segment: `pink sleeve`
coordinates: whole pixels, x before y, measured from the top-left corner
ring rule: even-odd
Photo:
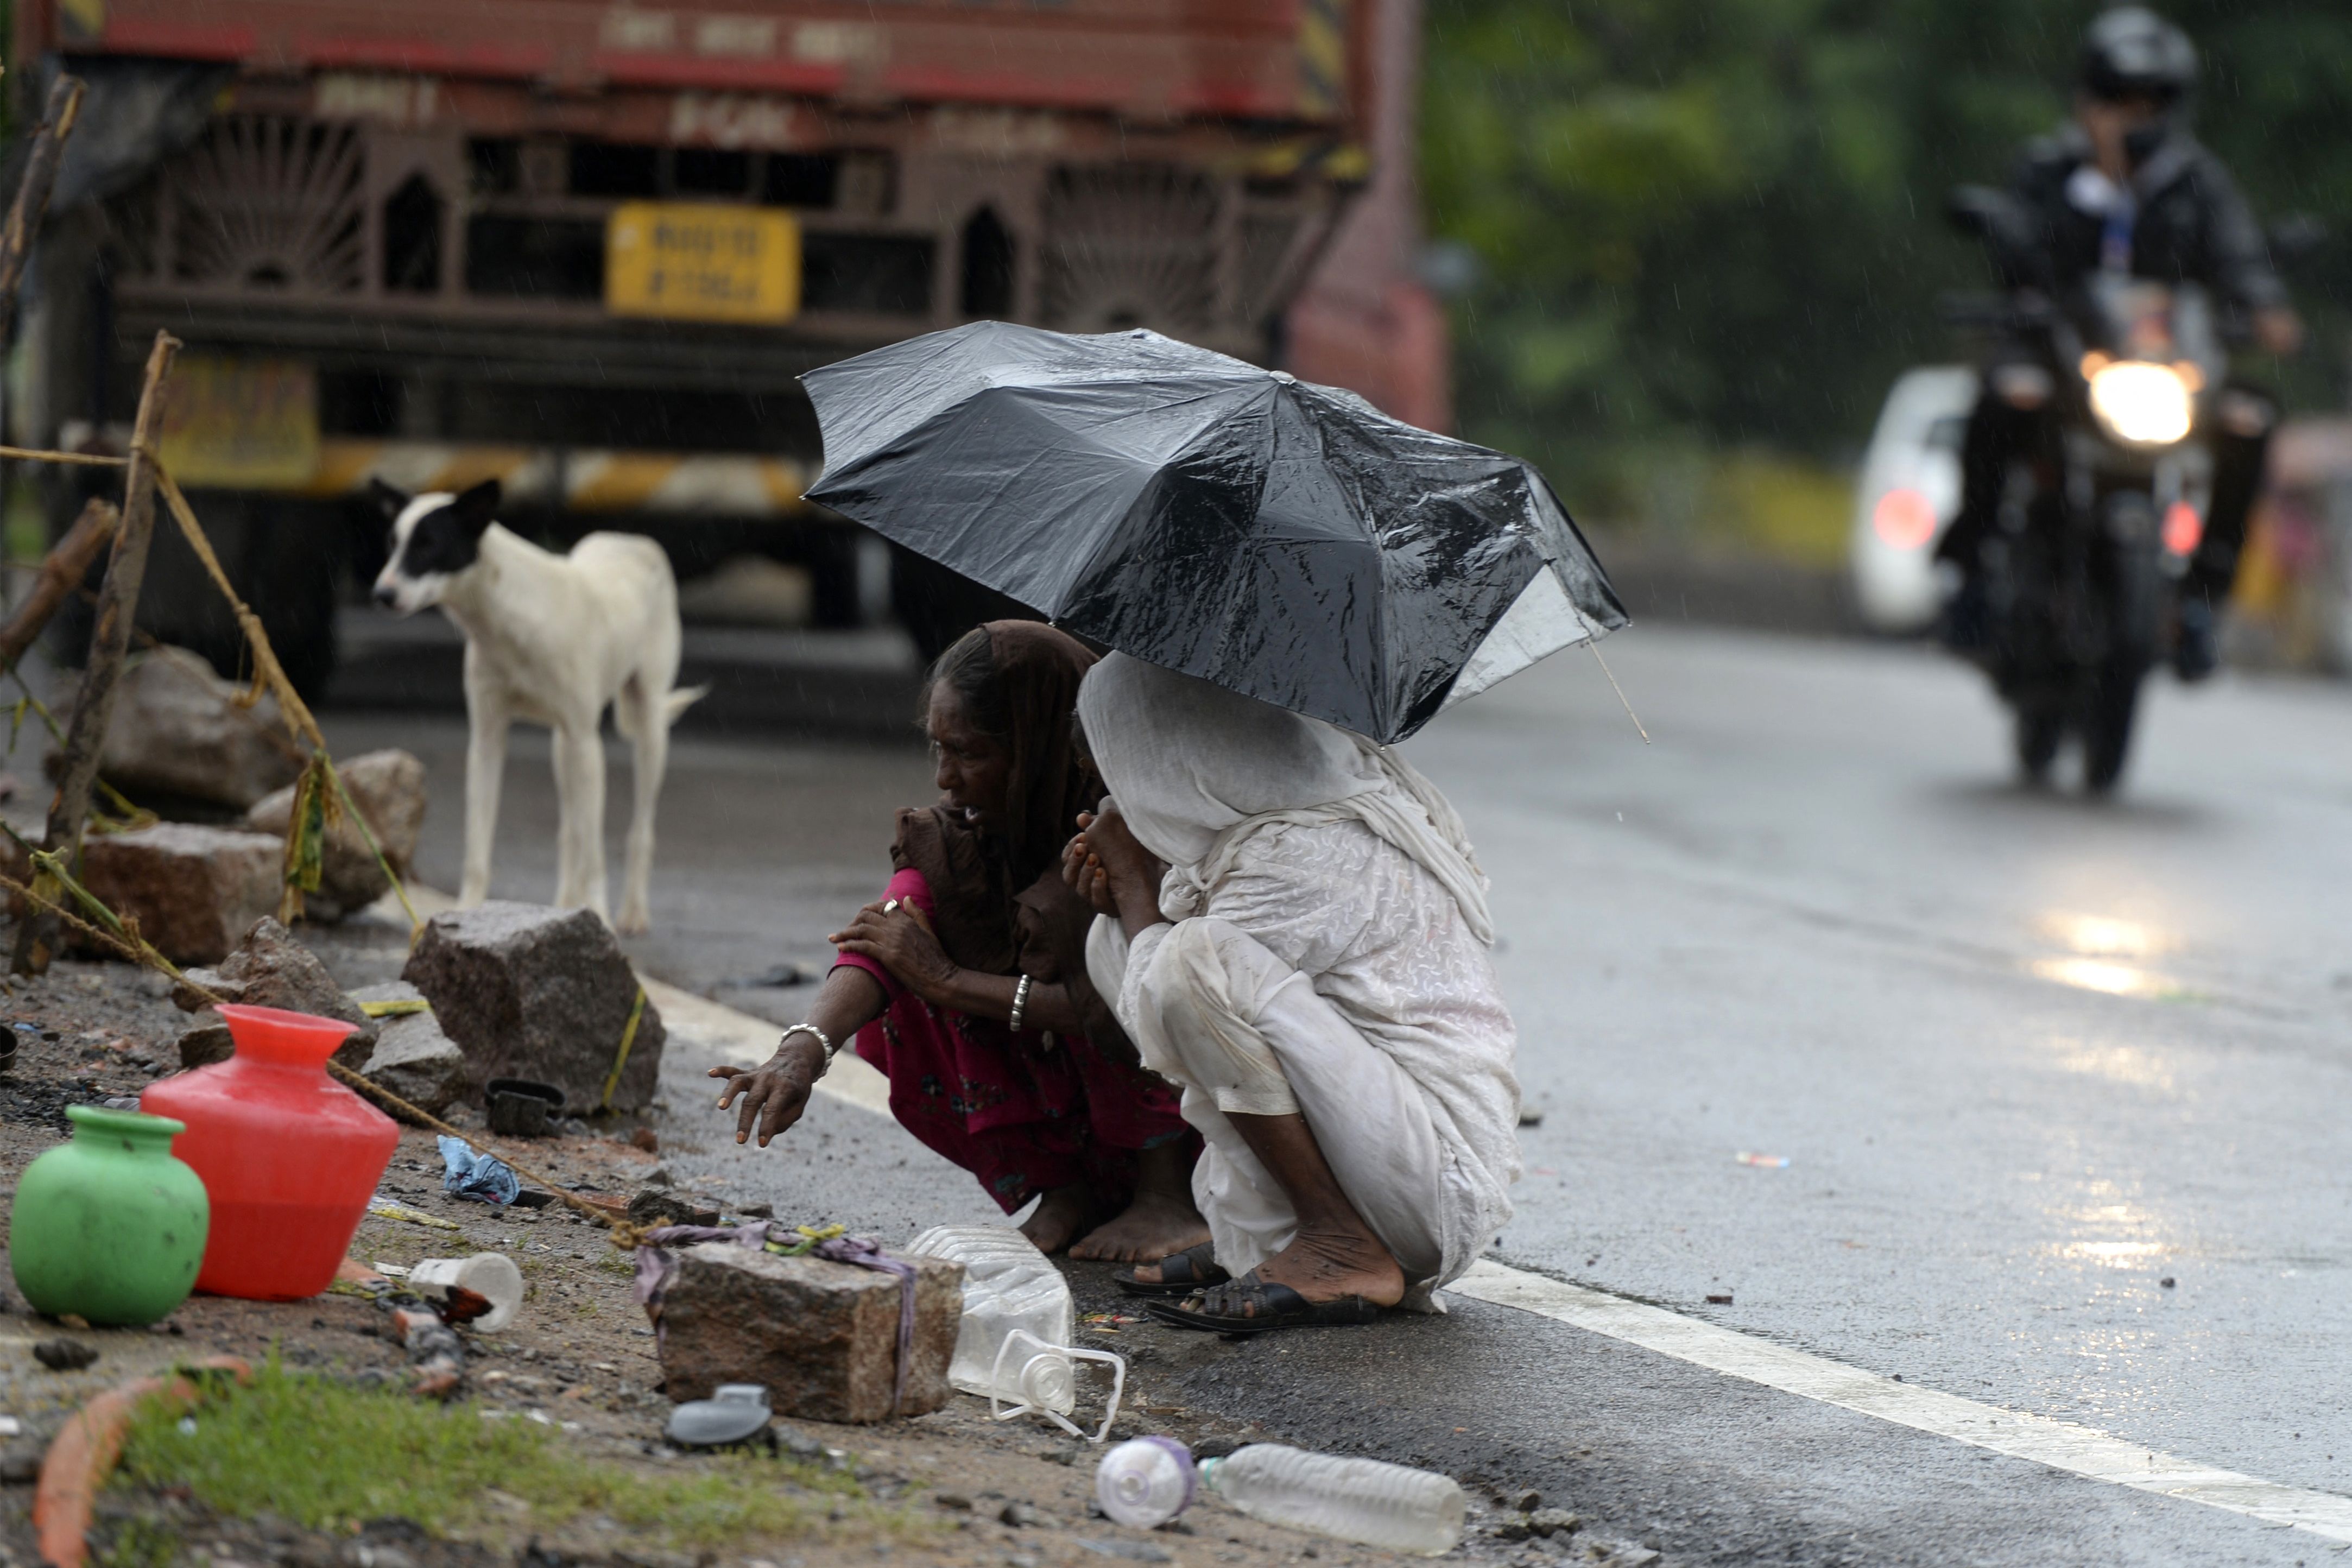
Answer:
[[[883,900],[900,899],[911,902],[928,917],[935,917],[935,903],[926,879],[919,870],[909,868],[897,872],[884,890]],[[874,975],[895,998],[904,989],[884,965],[862,954],[841,952],[836,955],[835,967],[845,965],[860,968]]]

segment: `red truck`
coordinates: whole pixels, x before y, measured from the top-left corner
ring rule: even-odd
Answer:
[[[1140,324],[1262,362],[1283,354],[1282,321],[1372,171],[1370,110],[1383,7],[1412,22],[1396,0],[17,0],[15,71],[26,91],[60,66],[90,82],[78,142],[26,310],[8,420],[25,444],[121,442],[147,342],[165,327],[184,341],[164,445],[303,686],[319,689],[335,661],[335,608],[381,556],[381,526],[355,494],[371,473],[414,490],[501,478],[515,525],[558,542],[593,525],[637,528],[663,540],[686,579],[743,557],[803,573],[818,624],[854,625],[888,613],[892,562],[881,542],[803,505],[799,490],[822,457],[799,372],[905,336],[987,316],[1085,332]],[[232,659],[234,634],[165,554],[142,619],[160,636]],[[1317,318],[1321,341],[1349,337],[1346,300]]]

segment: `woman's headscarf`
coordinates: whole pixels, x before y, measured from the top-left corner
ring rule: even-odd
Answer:
[[[1073,637],[1040,622],[1004,620],[986,624],[993,677],[991,689],[1004,732],[993,737],[1008,750],[1007,813],[1001,837],[991,839],[940,807],[900,812],[893,864],[922,870],[935,900],[937,932],[945,950],[961,964],[994,973],[1013,973],[1016,960],[1017,904],[1044,874],[1055,870],[1080,812],[1096,808],[1105,787],[1072,743],[1072,716],[1081,682],[1096,658]]]
[[[1096,665],[1081,684],[1077,706],[1087,745],[1124,818],[1140,843],[1173,868],[1162,900],[1197,910],[1250,834],[1264,826],[1357,820],[1428,869],[1451,893],[1480,942],[1494,940],[1485,888],[1461,819],[1437,788],[1394,753],[1341,729],[1119,653],[1111,653]]]

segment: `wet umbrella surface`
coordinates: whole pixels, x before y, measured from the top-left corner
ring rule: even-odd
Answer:
[[[823,427],[827,467],[808,497],[1083,634],[1130,654],[1390,742],[1412,734],[1450,700],[1473,694],[1549,653],[1624,625],[1627,618],[1592,553],[1538,473],[1520,459],[1402,425],[1358,397],[1142,331],[1085,337],[982,321],[901,342],[804,376]]]

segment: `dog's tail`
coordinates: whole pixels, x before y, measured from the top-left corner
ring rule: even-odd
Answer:
[[[692,688],[673,689],[664,698],[663,717],[666,724],[674,724],[688,707],[707,695],[712,688],[706,684]]]
[[[674,725],[686,710],[709,693],[710,688],[708,684],[692,688],[673,689],[661,699],[660,721],[666,729]],[[616,728],[625,738],[635,739],[636,735],[635,721],[635,704],[625,701],[614,704],[614,717]]]

